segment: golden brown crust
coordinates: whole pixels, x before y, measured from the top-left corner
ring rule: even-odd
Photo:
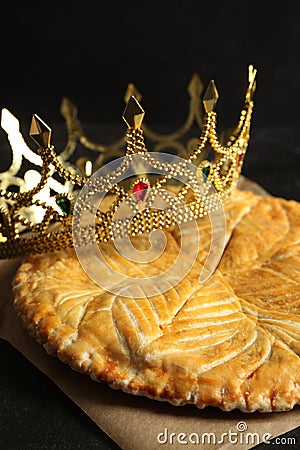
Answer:
[[[167,292],[150,298],[127,298],[110,294],[94,284],[83,271],[72,249],[42,256],[29,256],[21,266],[14,280],[15,308],[30,334],[43,345],[49,354],[55,355],[74,369],[90,375],[92,379],[105,382],[124,391],[178,404],[192,403],[201,408],[211,405],[227,410],[237,408],[249,412],[257,410],[265,412],[288,410],[300,402],[300,321],[299,317],[300,299],[300,205],[296,202],[269,197],[262,199],[250,193],[238,192],[235,199],[226,208],[228,245],[218,269],[205,285],[198,285],[199,273],[208,251],[209,238],[204,239],[198,259],[192,270],[184,280]],[[167,255],[147,267],[147,276],[166,266],[178,250],[179,238],[175,229],[168,239]],[[130,275],[145,273],[145,266],[130,263],[116,255],[111,245],[106,244],[103,248],[109,261],[117,267],[123,266]],[[209,236],[209,225],[204,219],[200,227]],[[143,240],[139,239],[136,244],[144,246]]]

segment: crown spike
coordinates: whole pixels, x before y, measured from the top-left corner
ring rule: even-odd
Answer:
[[[202,82],[198,74],[196,73],[194,73],[188,85],[188,89],[187,87],[188,93],[189,93],[191,98],[198,98],[201,96],[204,87]]]
[[[213,111],[219,97],[219,96],[214,80],[211,80],[204,95],[203,99],[203,103],[206,113],[209,113]]]
[[[249,65],[248,70],[248,86],[246,94],[246,98],[248,101],[252,100],[252,98],[256,88],[256,79],[257,69],[254,69],[253,65]]]
[[[38,146],[42,148],[46,148],[50,147],[51,134],[52,132],[51,128],[44,122],[40,119],[38,115],[34,114],[32,117],[29,134],[32,139],[36,142]]]
[[[143,109],[136,98],[132,95],[129,99],[125,109],[122,117],[130,129],[131,128],[136,129],[140,128],[143,120],[144,116],[145,113]]]
[[[63,97],[61,102],[60,109],[60,113],[61,113],[63,117],[72,117],[73,119],[77,117],[78,110],[77,108],[71,100],[67,97]]]
[[[140,102],[142,98],[142,95],[141,94],[133,83],[128,83],[125,93],[123,98],[125,103],[127,104],[131,96],[133,96],[138,100],[136,101]]]

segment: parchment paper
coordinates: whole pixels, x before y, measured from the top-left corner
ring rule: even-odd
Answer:
[[[277,413],[243,413],[239,411],[224,412],[216,408],[207,408],[203,410],[199,410],[194,406],[189,405],[181,407],[176,407],[169,404],[116,391],[103,384],[94,382],[87,376],[74,372],[67,366],[55,358],[48,356],[42,347],[29,337],[15,313],[12,306],[13,300],[11,289],[11,282],[21,260],[0,261],[0,282],[1,290],[0,313],[0,337],[8,341],[29,360],[52,380],[107,434],[124,450],[139,450],[196,448],[215,449],[248,449],[262,442],[263,436],[268,433],[274,437],[296,428],[300,423],[300,407],[295,407],[293,411]],[[222,434],[231,432],[231,439],[227,436]],[[200,444],[196,444],[197,435],[200,440]],[[209,437],[203,433],[212,433]],[[200,445],[203,438],[205,445]],[[257,433],[252,437],[246,435]],[[244,432],[238,429],[247,428]],[[253,191],[255,186],[251,186]]]

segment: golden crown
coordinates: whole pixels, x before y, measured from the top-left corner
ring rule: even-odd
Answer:
[[[250,64],[244,105],[237,127],[222,142],[217,132],[217,116],[214,109],[218,99],[218,94],[214,81],[210,82],[202,100],[203,112],[200,98],[203,88],[199,77],[194,75],[188,87],[191,100],[187,119],[180,129],[170,134],[162,135],[154,132],[143,123],[144,111],[140,104],[141,96],[133,84],[129,84],[125,95],[126,105],[123,117],[128,127],[126,135],[112,144],[104,145],[90,141],[84,134],[77,116],[77,109],[67,98],[62,99],[61,113],[65,118],[68,131],[68,142],[63,151],[58,155],[51,144],[51,129],[35,113],[32,118],[29,134],[38,146],[37,154],[28,147],[19,130],[19,121],[6,109],[2,110],[1,126],[7,132],[13,153],[11,167],[0,175],[0,259],[13,258],[35,253],[43,253],[74,246],[73,234],[75,225],[76,236],[82,244],[88,243],[90,238],[90,228],[74,220],[74,207],[80,213],[88,209],[96,215],[94,231],[97,242],[105,242],[128,235],[132,236],[170,227],[174,224],[205,216],[229,200],[237,185],[248,144],[254,93],[256,85],[256,70]],[[130,186],[117,182],[126,169],[134,162],[136,154],[145,166],[155,168],[159,175],[152,183],[148,174],[134,175]],[[111,172],[97,176],[97,169],[103,167],[106,155],[119,156],[125,143],[127,148],[121,163]],[[68,160],[75,150],[78,140],[87,148],[99,154],[94,164],[88,157],[79,157],[74,165]],[[88,201],[92,195],[106,191],[110,195],[111,201],[106,211]],[[187,148],[179,141],[190,129],[195,121],[201,129],[200,138],[188,140]],[[160,151],[168,147],[175,147],[177,155],[167,162],[158,157]],[[131,212],[125,217],[116,217],[116,211],[124,201]],[[144,137],[156,142],[155,153],[147,151]],[[20,177],[23,159],[33,165]],[[157,208],[154,200],[160,194],[166,206]],[[90,188],[84,196],[78,194],[87,183]],[[184,183],[171,184],[174,177],[179,177]]]

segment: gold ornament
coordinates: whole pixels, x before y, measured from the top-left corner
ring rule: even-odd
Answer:
[[[61,111],[66,120],[69,136],[65,149],[58,156],[51,144],[51,129],[37,115],[33,115],[30,130],[30,136],[38,146],[37,154],[26,145],[19,130],[18,120],[6,109],[2,110],[1,126],[7,132],[13,153],[12,164],[8,170],[0,174],[0,259],[13,258],[35,253],[49,252],[73,246],[72,227],[74,204],[78,192],[86,183],[94,170],[104,163],[106,151],[118,156],[126,142],[124,167],[130,163],[135,155],[139,155],[143,161],[164,173],[152,182],[146,174],[135,179],[128,190],[115,182],[117,177],[110,173],[103,180],[92,176],[90,180],[93,191],[101,190],[105,184],[111,186],[112,203],[106,211],[95,210],[95,226],[97,242],[106,242],[128,235],[133,236],[157,229],[166,229],[177,223],[184,222],[202,217],[219,207],[220,201],[225,204],[234,192],[239,178],[248,144],[254,93],[256,85],[256,69],[249,65],[248,86],[246,90],[245,104],[237,127],[227,140],[227,145],[221,144],[217,132],[217,115],[214,110],[219,96],[214,81],[211,81],[203,97],[204,118],[202,114],[200,99],[203,83],[194,75],[187,89],[191,98],[187,120],[180,129],[167,135],[155,133],[143,123],[144,111],[140,104],[141,95],[131,83],[128,87],[125,96],[127,103],[123,116],[128,128],[126,137],[106,146],[92,142],[84,135],[77,117],[76,107],[67,99],[63,99]],[[184,161],[164,164],[147,151],[143,134],[155,143],[155,150],[160,151],[167,147],[173,146]],[[70,164],[69,159],[76,147],[78,140],[88,148],[99,153],[95,162],[81,156],[75,165]],[[195,121],[203,130],[196,144],[193,138],[184,149],[179,141],[191,128]],[[140,206],[151,200],[150,189],[153,194],[160,192],[167,207],[160,209]],[[132,217],[115,220],[114,215],[119,205],[125,201],[132,210]],[[170,186],[170,179],[178,174],[184,176],[188,182],[174,194],[174,186]],[[75,231],[84,244],[89,242],[89,230],[83,226]],[[28,170],[22,179],[19,173],[24,158],[32,164],[32,168]],[[197,166],[195,178],[188,169],[189,163]],[[79,202],[76,206],[79,212],[90,206]],[[18,186],[18,192],[12,190],[9,186]],[[122,166],[117,172],[122,173]],[[168,188],[173,195],[168,195]],[[213,157],[207,158],[211,152]],[[56,174],[61,178],[58,182]]]

